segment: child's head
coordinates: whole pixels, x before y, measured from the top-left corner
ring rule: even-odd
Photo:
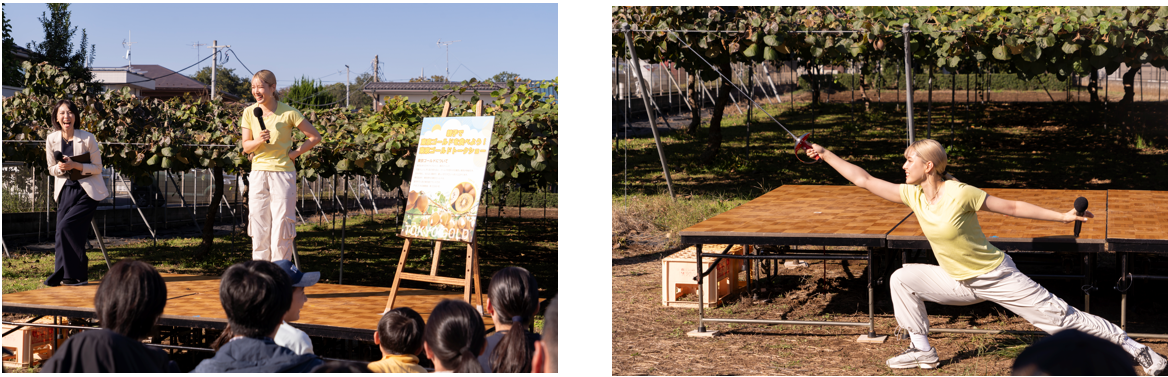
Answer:
[[[280,267],[289,277],[289,281],[293,289],[292,298],[290,308],[283,317],[283,321],[290,322],[299,320],[300,312],[307,300],[305,292],[305,287],[311,286],[317,283],[320,277],[320,272],[301,272],[298,267],[290,261],[286,260],[279,260],[272,263]]]
[[[416,355],[422,351],[423,338],[425,329],[425,323],[422,317],[414,310],[410,308],[404,307],[391,310],[383,315],[378,324],[375,336],[375,341],[380,347],[383,354]]]
[[[434,307],[424,330],[424,347],[429,358],[434,362],[436,370],[447,370],[457,372],[482,373],[482,368],[476,358],[485,350],[485,327],[479,312],[469,304],[463,301],[444,299]]]
[[[534,277],[526,270],[520,267],[507,267],[492,275],[489,290],[489,305],[496,324],[509,325],[510,329],[492,351],[490,363],[493,372],[502,373],[531,373],[531,362],[534,351],[534,336],[527,334],[526,327],[532,323],[539,308],[538,286]]]
[[[166,306],[167,288],[165,282],[158,272],[147,263],[131,259],[125,259],[113,265],[111,269],[105,276],[95,295],[95,311],[103,327],[133,339],[141,339],[147,336]]]
[[[280,324],[284,315],[290,309],[292,298],[292,288],[287,274],[273,262],[254,260],[236,264],[228,268],[222,276],[220,290],[220,300],[228,318],[228,324],[236,335],[254,338],[263,338],[272,336]]]

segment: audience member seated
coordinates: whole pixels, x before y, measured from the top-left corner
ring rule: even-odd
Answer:
[[[368,368],[364,362],[331,360],[331,361],[326,362],[321,366],[313,370],[313,373],[371,373],[372,371]]]
[[[483,353],[486,344],[485,337],[485,327],[480,313],[465,301],[444,299],[434,307],[426,323],[424,334],[424,347],[427,357],[433,361],[436,372],[482,373],[483,371],[476,357]]]
[[[404,307],[393,309],[383,315],[379,322],[374,335],[374,341],[380,348],[383,359],[368,364],[369,370],[379,373],[427,373],[426,369],[419,365],[418,355],[423,351],[423,340],[425,325],[423,318],[413,309]]]
[[[165,351],[145,345],[140,341],[149,335],[166,306],[167,292],[165,282],[157,271],[147,263],[130,259],[126,259],[114,264],[101,282],[94,299],[95,311],[102,329],[87,330],[70,337],[42,367],[41,372],[54,373],[102,373],[179,372],[176,364],[170,361]]]
[[[483,370],[488,373],[528,373],[532,371],[532,360],[539,335],[525,330],[534,322],[534,318],[539,309],[538,285],[535,279],[527,270],[520,267],[506,267],[495,273],[490,280],[486,310],[493,320],[496,331],[488,337],[486,351],[477,358]]]
[[[293,288],[292,301],[290,308],[285,315],[274,340],[279,345],[290,349],[298,354],[313,354],[314,352],[311,340],[306,333],[288,324],[288,322],[293,322],[299,320],[301,311],[307,300],[305,289],[317,283],[320,277],[320,272],[302,272],[289,260],[278,260],[273,262],[282,269],[288,275]]]
[[[532,362],[532,367],[535,372],[552,373],[558,373],[558,294],[551,302],[545,312],[543,330],[541,334],[541,339],[537,344],[535,355]]]
[[[214,356],[204,360],[197,365],[193,372],[225,373],[308,372],[323,364],[322,360],[311,354],[300,355],[289,349],[276,344],[273,339],[285,314],[290,310],[292,299],[292,286],[288,275],[277,265],[269,261],[253,260],[233,265],[224,272],[220,285],[220,300],[228,319],[228,325],[234,336],[219,348]]]
[[[1012,374],[1016,376],[1034,376],[1043,375],[1058,376],[1065,375],[1082,376],[1095,375],[1104,376],[1137,375],[1132,365],[1132,357],[1118,345],[1075,329],[1066,329],[1043,339],[1025,349],[1014,362]]]

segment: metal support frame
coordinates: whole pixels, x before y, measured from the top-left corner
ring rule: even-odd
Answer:
[[[142,211],[140,206],[137,203],[132,192],[129,196],[135,208],[140,215],[151,234],[152,237],[156,242],[157,238],[155,231],[152,228],[149,222]],[[128,190],[130,186],[121,175],[116,173],[112,174],[117,177]],[[94,222],[95,232],[97,232],[96,224]],[[98,238],[100,244],[101,241],[100,234]],[[105,250],[103,245],[102,249],[104,254]]]
[[[346,199],[350,190],[355,192],[358,190],[353,190],[350,181],[347,176],[344,181],[346,192]],[[361,201],[358,193],[356,196],[356,200],[362,212],[362,215],[367,215],[366,210]]]
[[[183,208],[185,208],[187,203],[186,204],[183,188],[179,186],[177,182],[176,183],[170,171],[171,170],[167,170],[167,175],[168,179],[175,187],[180,199]],[[197,220],[195,216],[195,211],[192,206],[191,216],[192,220],[195,225],[197,229],[201,229]],[[182,178],[185,183],[185,174]]]
[[[866,255],[820,255],[798,254],[750,255],[741,255],[725,254],[733,245],[728,246],[722,253],[702,253],[703,244],[696,244],[696,271],[701,272],[697,278],[698,294],[698,332],[708,332],[704,323],[732,323],[804,325],[868,327],[868,337],[875,338],[874,309],[873,253],[872,248],[868,246]],[[705,297],[703,279],[710,271],[702,271],[702,257],[710,257],[735,259],[756,260],[799,259],[822,260],[868,260],[867,266],[869,306],[869,322],[818,321],[772,320],[716,318],[705,318],[704,311],[704,303]],[[711,266],[711,270],[716,267],[717,262]]]
[[[1128,291],[1131,289],[1135,279],[1156,280],[1168,280],[1168,276],[1131,274],[1128,268],[1128,259],[1132,251],[1118,250],[1113,250],[1120,256],[1120,279],[1118,280],[1114,289],[1121,293],[1120,316],[1120,328],[1127,332],[1126,324],[1127,314],[1126,308]],[[1168,334],[1129,333],[1128,336],[1133,337],[1153,338],[1168,339]]]

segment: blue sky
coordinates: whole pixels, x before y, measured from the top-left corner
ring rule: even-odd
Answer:
[[[485,79],[502,71],[518,73],[522,78],[551,79],[558,76],[558,6],[554,4],[148,4],[109,4],[75,3],[70,6],[72,25],[79,27],[73,43],[80,43],[80,29],[86,29],[90,44],[96,44],[94,67],[126,66],[124,41],[132,38],[132,64],[158,64],[178,71],[210,55],[211,48],[191,46],[195,43],[229,45],[234,52],[224,66],[244,78],[261,69],[273,70],[281,87],[291,85],[295,79],[304,76],[327,83],[345,82],[345,65],[349,65],[352,78],[371,70],[375,54],[379,56],[384,81],[404,81],[420,75],[444,75],[447,68],[447,47],[436,42],[458,41],[449,45],[449,69],[452,80]],[[3,10],[11,25],[14,41],[21,46],[44,40],[44,33],[38,18],[49,10],[44,3],[6,3]],[[190,75],[211,63],[209,59],[180,73]]]

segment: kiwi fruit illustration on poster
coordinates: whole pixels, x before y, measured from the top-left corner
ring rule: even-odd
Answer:
[[[410,238],[470,242],[473,237],[493,129],[494,116],[456,117],[424,118],[420,134],[417,154],[410,184],[401,236]]]

